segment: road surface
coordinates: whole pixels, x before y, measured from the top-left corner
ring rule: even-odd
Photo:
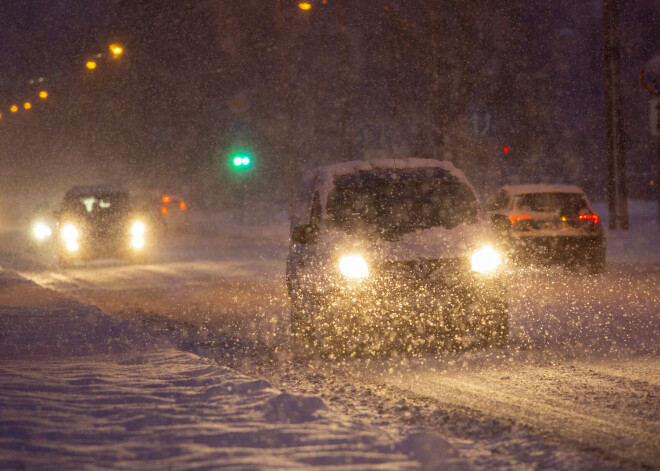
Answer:
[[[158,330],[166,334],[175,332],[180,347],[211,358],[249,374],[263,377],[282,389],[318,394],[331,405],[384,426],[418,427],[442,432],[477,468],[544,469],[572,468],[659,469],[660,458],[660,265],[610,263],[602,278],[567,274],[559,270],[513,270],[510,276],[511,348],[429,354],[393,352],[390,357],[367,357],[332,361],[315,357],[295,359],[288,346],[288,304],[284,281],[284,260],[287,248],[285,225],[263,229],[246,227],[168,235],[146,265],[131,265],[118,260],[101,260],[61,271],[46,254],[23,255],[20,243],[1,254],[3,266],[16,269],[21,275],[61,294],[99,307],[109,314],[143,323],[145,328]]]

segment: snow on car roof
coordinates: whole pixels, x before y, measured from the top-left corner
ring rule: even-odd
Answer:
[[[517,185],[505,185],[501,188],[514,195],[533,193],[575,193],[584,194],[584,191],[579,187],[575,185],[557,184],[521,184]]]
[[[404,159],[381,159],[349,161],[316,168],[308,171],[303,177],[303,185],[307,186],[312,181],[319,179],[319,188],[321,188],[323,193],[321,197],[323,201],[334,185],[335,178],[339,176],[343,176],[358,172],[371,170],[388,169],[437,168],[443,169],[450,175],[469,185],[468,181],[463,172],[454,166],[451,162],[432,159],[410,158]]]
[[[116,185],[108,185],[101,184],[97,185],[75,186],[67,191],[67,195],[77,196],[81,196],[93,194],[102,194],[121,193],[128,194],[128,191],[124,187]]]
[[[363,171],[392,169],[435,168],[443,169],[450,175],[466,185],[474,192],[474,188],[470,184],[463,172],[456,167],[449,161],[441,161],[433,159],[407,158],[403,159],[380,159],[348,161],[315,168],[307,171],[303,176],[300,186],[303,190],[293,206],[291,216],[291,229],[308,218],[311,201],[309,191],[318,189],[322,207],[325,207],[329,193],[334,187],[336,177],[344,176]]]

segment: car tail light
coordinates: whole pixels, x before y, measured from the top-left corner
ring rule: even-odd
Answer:
[[[171,201],[171,197],[169,196],[163,196],[162,198],[162,202],[165,203],[169,203]]]
[[[590,221],[594,224],[592,225],[597,225],[599,221],[599,217],[598,215],[594,213],[589,213],[591,214],[585,214],[579,215],[579,220],[584,221]]]
[[[186,203],[184,201],[180,201],[179,206],[181,210],[185,211],[186,209]]]
[[[167,207],[163,206],[162,208],[161,206],[161,212],[163,215],[167,214],[168,210]]]
[[[529,220],[531,217],[528,215],[510,215],[509,218],[512,225],[516,225],[519,222],[523,220]]]

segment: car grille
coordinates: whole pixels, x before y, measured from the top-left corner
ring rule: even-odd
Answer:
[[[442,259],[421,259],[402,261],[386,261],[381,263],[377,268],[382,277],[397,282],[404,282],[422,284],[430,283],[448,286],[453,286],[459,283],[461,276],[466,272],[464,259],[459,258],[446,258]]]

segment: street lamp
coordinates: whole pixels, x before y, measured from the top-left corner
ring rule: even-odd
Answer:
[[[97,65],[95,61],[90,60],[88,61],[87,61],[85,65],[88,70],[92,70],[96,69]]]
[[[123,52],[123,47],[118,44],[113,43],[109,45],[109,49],[113,56],[113,58],[118,58]]]
[[[311,9],[312,7],[311,3],[307,2],[299,2],[298,5],[299,9],[304,10],[306,11]]]
[[[41,99],[45,99],[49,96],[48,95],[47,91],[43,90],[39,92],[39,96]]]
[[[25,102],[23,106],[25,110],[28,110],[32,108],[32,106],[30,102]]]
[[[13,114],[14,113],[18,112],[18,106],[14,105],[13,104],[10,108],[10,110]]]

